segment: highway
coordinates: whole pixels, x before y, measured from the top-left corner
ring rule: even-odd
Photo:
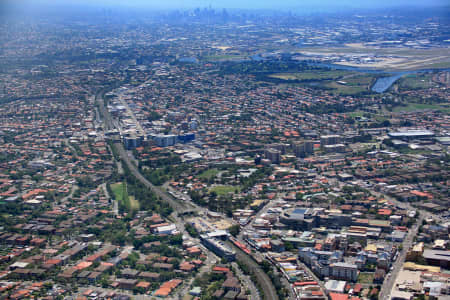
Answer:
[[[184,213],[186,210],[186,204],[175,201],[173,198],[160,188],[154,185],[149,181],[140,173],[138,169],[132,162],[126,151],[123,146],[121,142],[115,142],[113,146],[122,160],[122,163],[125,163],[132,174],[143,184],[153,192],[164,201],[168,203],[173,209],[179,213]],[[105,92],[101,92],[96,95],[96,100],[98,104],[100,113],[104,120],[106,129],[108,130],[115,128],[112,117],[107,110],[102,100]]]
[[[168,203],[177,213],[181,214],[187,211],[193,210],[191,206],[188,207],[188,203],[179,202],[175,200],[162,189],[154,185],[143,176],[132,162],[126,151],[121,143],[114,143],[114,147],[122,160],[128,167],[131,173],[143,184],[164,201]]]
[[[178,215],[174,216],[178,228],[184,233],[184,226],[183,222],[179,217],[180,214],[199,208],[189,202],[179,202],[169,195],[161,188],[154,185],[143,176],[135,165],[121,143],[117,142],[113,145],[122,160],[128,167],[131,173],[143,184],[150,189],[159,197],[170,205]],[[425,212],[421,212],[417,222],[409,232],[403,244],[403,248],[394,264],[391,274],[384,282],[379,295],[379,299],[388,300],[397,277],[405,261],[407,251],[412,245],[422,220],[429,214]],[[236,259],[251,269],[254,273],[264,294],[264,299],[278,299],[278,296],[269,277],[263,271],[255,261],[248,255],[230,243],[236,251]],[[104,93],[102,92],[96,95],[96,100],[99,105],[99,110],[105,122],[105,126],[106,130],[115,128],[114,123],[102,100]],[[400,207],[417,210],[408,204],[399,202],[393,199],[387,199]]]
[[[185,233],[184,223],[180,217],[183,213],[194,210],[199,210],[200,208],[189,202],[181,202],[177,201],[169,195],[161,188],[154,185],[143,176],[132,162],[121,142],[115,142],[113,146],[123,162],[127,165],[131,173],[143,184],[173,208],[176,213],[171,215],[175,221],[177,228],[183,233]],[[230,243],[237,251],[236,259],[250,268],[254,273],[261,288],[264,293],[264,299],[273,300],[277,300],[278,296],[270,279],[253,259],[248,255]],[[106,91],[101,91],[95,96],[95,100],[98,105],[99,111],[104,121],[105,130],[110,130],[115,128],[115,126],[112,118],[104,104],[103,97]]]

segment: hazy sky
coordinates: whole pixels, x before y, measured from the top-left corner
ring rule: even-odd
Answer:
[[[348,7],[353,8],[377,8],[401,6],[425,6],[448,5],[449,0],[243,0],[150,0],[0,0],[0,2],[7,2],[12,3],[16,6],[35,4],[49,4],[53,5],[70,4],[83,4],[99,6],[122,6],[141,7],[164,8],[181,8],[204,7],[210,6],[214,8],[235,8],[276,9],[282,9],[306,7],[319,8],[329,7],[342,8]]]

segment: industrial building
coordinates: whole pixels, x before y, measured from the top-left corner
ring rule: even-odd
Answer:
[[[404,131],[390,132],[389,131],[388,136],[393,139],[397,139],[409,141],[409,140],[418,139],[427,139],[431,138],[435,136],[434,132],[429,130],[402,130]]]
[[[235,259],[235,252],[221,241],[214,238],[210,237],[207,235],[201,235],[200,238],[202,243],[209,249],[219,256],[226,259],[228,261],[234,261]]]

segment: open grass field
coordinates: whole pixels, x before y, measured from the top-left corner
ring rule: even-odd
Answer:
[[[374,273],[363,273],[361,272],[358,277],[358,278],[357,282],[363,284],[371,284],[373,283]]]
[[[140,204],[138,200],[136,200],[134,196],[130,196],[128,197],[129,201],[129,206],[131,210],[135,210],[135,211],[139,210],[140,206]]]
[[[295,73],[277,73],[269,75],[269,77],[278,79],[287,80],[300,80],[298,81],[307,80],[335,80],[347,75],[351,75],[353,72],[338,70],[327,70],[323,71],[310,71]]]
[[[240,187],[227,185],[218,185],[220,186],[215,186],[211,188],[210,187],[210,192],[216,192],[218,196],[223,195],[225,195],[229,193],[233,193],[236,191],[240,191]]]
[[[219,172],[219,170],[215,168],[211,168],[213,169],[209,169],[201,173],[198,177],[202,179],[206,179],[208,180],[212,178],[216,177]]]
[[[315,87],[319,88],[332,89],[336,95],[355,95],[364,92],[369,91],[372,84],[376,79],[376,75],[372,74],[362,74],[358,72],[343,70],[323,70],[321,71],[310,71],[294,73],[275,73],[268,76],[270,78],[285,80],[287,82],[292,81],[296,81],[295,84],[305,84],[309,85],[313,83]]]
[[[439,84],[433,82],[432,79],[432,74],[413,74],[411,75],[405,76],[401,78],[398,82],[399,87],[402,89],[425,89],[433,87]]]
[[[111,184],[111,190],[112,190],[114,194],[114,198],[117,200],[122,201],[123,198],[124,200],[124,194],[126,193],[126,189],[124,188],[124,184],[123,182],[119,182],[117,183]]]
[[[345,114],[347,115],[354,118],[356,117],[360,117],[364,116],[365,112],[361,111],[356,111],[352,112]]]
[[[124,206],[128,210],[139,210],[140,206],[138,201],[133,197],[135,196],[129,196],[127,192],[126,187],[124,182],[117,182],[119,183],[111,184],[111,189],[114,195],[115,200],[119,201],[119,204]]]
[[[351,85],[343,84],[336,82],[333,82],[326,84],[326,86],[333,89],[337,94],[344,95],[354,95],[363,92],[368,91],[368,87],[363,85]]]
[[[248,56],[246,55],[238,55],[228,54],[225,54],[221,55],[216,55],[206,56],[202,59],[204,60],[209,61],[231,61],[248,59]]]
[[[394,112],[411,112],[415,111],[432,110],[436,110],[440,111],[444,113],[450,113],[450,105],[448,104],[432,104],[414,103],[410,103],[406,106],[398,106],[394,108]]]

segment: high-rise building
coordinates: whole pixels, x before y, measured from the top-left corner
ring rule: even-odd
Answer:
[[[271,148],[269,148],[265,150],[265,155],[266,159],[270,160],[272,164],[279,164],[281,160],[281,151]]]
[[[326,145],[333,145],[341,143],[341,136],[339,135],[323,135],[325,136],[321,136],[321,145],[322,147]]]
[[[294,154],[298,157],[306,157],[314,153],[314,142],[310,140],[308,140],[301,143],[294,144],[293,146]]]

